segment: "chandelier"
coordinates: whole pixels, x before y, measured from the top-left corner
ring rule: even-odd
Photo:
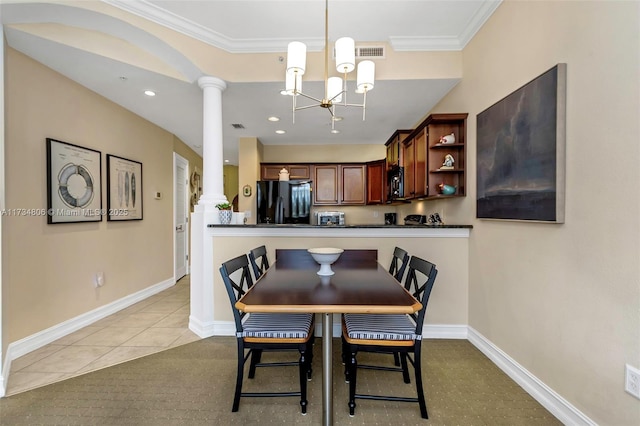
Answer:
[[[325,0],[325,44],[324,97],[318,98],[302,92],[302,77],[305,73],[306,63],[306,46],[303,42],[294,41],[288,44],[287,55],[287,63],[284,94],[292,96],[292,107],[293,123],[295,123],[295,111],[319,106],[328,110],[330,114],[331,133],[339,133],[335,128],[335,122],[342,119],[336,115],[336,107],[358,107],[363,109],[363,122],[366,118],[366,93],[374,88],[375,64],[369,60],[359,62],[357,67],[356,88],[355,92],[363,95],[362,104],[347,103],[347,74],[355,69],[355,43],[353,39],[348,37],[339,38],[335,43],[336,70],[344,77],[328,77],[329,54],[328,35],[328,0]],[[316,101],[309,105],[298,106],[296,100],[298,95]]]

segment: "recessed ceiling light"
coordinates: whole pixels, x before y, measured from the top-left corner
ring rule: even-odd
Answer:
[[[341,132],[340,131],[336,129],[335,129],[331,130],[332,135],[333,134],[337,134]]]
[[[284,130],[276,130],[275,133],[280,134],[284,134],[287,132]]]
[[[156,95],[155,91],[147,90],[143,93],[146,95],[152,97]]]
[[[225,163],[229,163],[229,160],[227,159],[224,160]]]
[[[274,116],[270,116],[269,118],[268,116],[268,121],[274,122],[278,122],[280,120],[279,117]]]

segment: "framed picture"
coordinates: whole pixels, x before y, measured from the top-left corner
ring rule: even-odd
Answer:
[[[101,152],[47,137],[46,141],[47,159],[47,224],[90,222],[102,221],[101,171]]]
[[[143,218],[142,163],[108,154],[107,155],[107,221],[140,220]]]
[[[477,115],[477,217],[483,219],[496,219],[564,223],[565,185],[565,129],[566,107],[566,64],[558,64],[552,68]]]

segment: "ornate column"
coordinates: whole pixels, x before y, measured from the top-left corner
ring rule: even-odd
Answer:
[[[190,307],[189,328],[200,337],[204,338],[216,334],[214,319],[214,290],[213,286],[215,269],[212,263],[214,249],[211,235],[206,225],[213,223],[219,223],[218,211],[215,207],[216,204],[228,201],[224,194],[223,175],[222,93],[227,86],[223,80],[210,76],[203,76],[198,79],[198,83],[203,91],[203,193],[191,216],[191,252]]]
[[[198,83],[203,92],[203,192],[198,205],[203,206],[205,211],[212,211],[217,203],[228,201],[224,194],[223,179],[223,141],[222,118],[222,92],[228,87],[223,80],[210,76],[203,76],[198,79]]]

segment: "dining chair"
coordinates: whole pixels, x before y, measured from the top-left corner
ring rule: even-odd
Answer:
[[[242,255],[223,263],[219,269],[229,297],[236,327],[237,351],[237,373],[232,412],[238,411],[241,397],[268,397],[299,396],[302,413],[306,414],[308,402],[307,397],[307,380],[311,379],[312,371],[311,367],[314,335],[313,314],[299,313],[254,313],[248,314],[237,309],[236,302],[252,287],[253,283],[249,269],[249,263],[246,255]],[[298,365],[300,390],[295,392],[257,392],[243,393],[242,388],[244,373],[244,364],[251,357],[248,378],[253,379],[255,375],[256,367]],[[262,351],[281,352],[298,350],[300,354],[299,360],[295,362],[262,362]]]
[[[409,256],[408,252],[403,249],[399,247],[395,247],[391,263],[389,269],[389,273],[395,277],[398,282],[401,282],[404,275],[405,270],[409,260]]]
[[[269,268],[269,263],[266,250],[266,246],[262,245],[251,250],[248,255],[252,268],[254,272],[254,276],[256,280]]]
[[[409,262],[405,286],[421,304],[422,308],[414,314],[344,314],[342,324],[343,331],[342,335],[343,351],[347,360],[345,372],[346,378],[349,383],[349,407],[350,415],[355,415],[356,399],[384,400],[410,402],[418,402],[422,418],[428,418],[422,380],[421,361],[422,331],[425,314],[429,298],[437,273],[436,265],[412,255]],[[356,393],[357,377],[357,368],[402,372],[405,383],[410,383],[407,364],[407,360],[413,365],[415,376],[417,398],[381,395],[360,394]],[[357,354],[361,352],[383,352],[385,351],[399,352],[401,360],[402,367],[392,367],[369,365],[358,365]]]
[[[389,269],[389,273],[393,275],[398,282],[402,282],[402,278],[403,278],[406,267],[409,261],[409,256],[408,252],[403,249],[399,247],[395,247]],[[395,366],[400,366],[400,357],[398,352],[393,352],[394,362]]]

